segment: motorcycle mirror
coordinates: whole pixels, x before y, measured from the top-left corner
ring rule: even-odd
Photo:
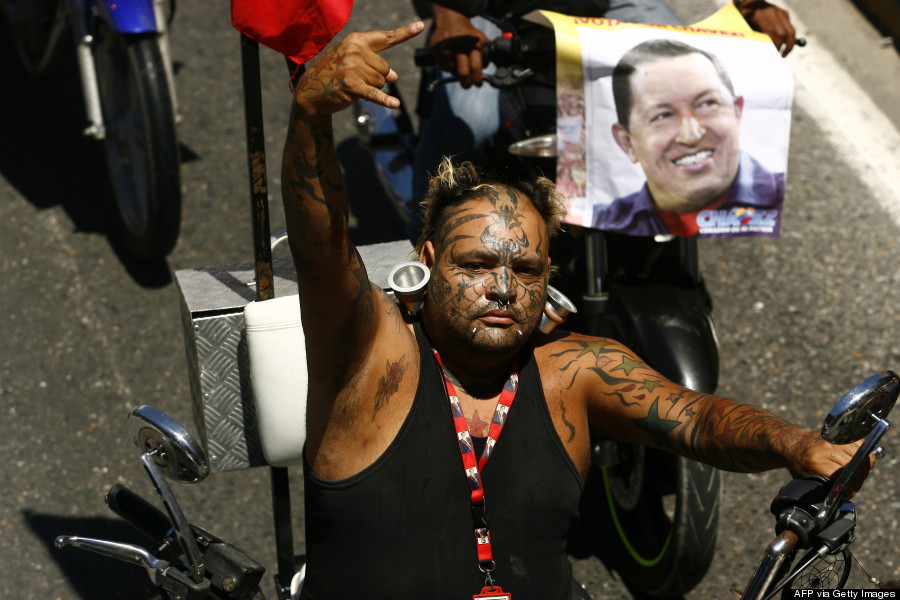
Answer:
[[[144,405],[133,408],[129,413],[127,419],[130,425],[133,440],[142,453],[148,453],[166,476],[177,481],[188,483],[194,483],[204,480],[209,474],[210,470],[208,461],[204,452],[191,435],[180,423],[165,413],[151,406]]]
[[[847,444],[866,437],[880,419],[884,419],[893,407],[900,393],[900,377],[892,371],[886,371],[869,377],[854,387],[843,396],[825,418],[822,428],[822,437],[833,444]]]

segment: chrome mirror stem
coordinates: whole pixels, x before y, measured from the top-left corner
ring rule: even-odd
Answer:
[[[189,524],[159,466],[154,459],[152,452],[144,452],[141,456],[141,460],[157,491],[160,496],[172,523],[176,539],[190,564],[190,576],[195,582],[199,583],[203,581],[203,567],[201,553]]]

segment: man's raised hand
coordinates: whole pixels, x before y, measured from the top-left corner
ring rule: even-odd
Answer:
[[[295,89],[295,102],[307,116],[333,114],[346,108],[359,98],[365,99],[395,109],[400,103],[398,99],[381,91],[385,84],[397,81],[398,75],[379,53],[413,38],[424,30],[424,25],[420,20],[401,28],[350,34],[339,43],[329,48],[305,70]]]

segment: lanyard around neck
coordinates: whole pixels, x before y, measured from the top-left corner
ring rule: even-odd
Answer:
[[[480,457],[476,463],[474,445],[456,391],[443,366],[438,352],[434,349],[434,354],[441,371],[442,378],[445,384],[467,481],[470,487],[473,519],[475,523],[475,536],[479,567],[486,575],[487,581],[492,583],[491,574],[495,565],[492,552],[489,529],[487,525],[485,497],[480,474],[494,449],[507,418],[518,388],[518,365],[513,363],[510,375],[504,386],[494,413],[485,445]]]

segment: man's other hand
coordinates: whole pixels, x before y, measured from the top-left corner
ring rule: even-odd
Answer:
[[[790,458],[791,465],[789,469],[794,477],[798,478],[813,475],[824,476],[832,480],[846,467],[862,444],[862,440],[850,444],[836,445],[823,439],[820,432],[816,430],[806,430],[794,446]],[[860,488],[874,466],[875,456],[870,454],[868,462],[861,465],[860,471],[850,483],[848,497],[852,497]]]
[[[424,30],[424,25],[420,20],[401,28],[350,34],[337,44],[328,49],[308,67],[301,77],[295,89],[295,102],[309,115],[322,115],[336,113],[348,107],[357,99],[365,99],[390,108],[398,108],[400,100],[385,93],[382,89],[387,83],[395,83],[399,76],[379,53],[402,43],[416,36]]]

